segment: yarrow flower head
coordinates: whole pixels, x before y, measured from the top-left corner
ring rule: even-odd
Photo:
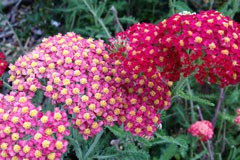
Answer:
[[[6,60],[5,56],[1,51],[0,53],[0,77],[1,77],[6,69],[8,64]],[[0,87],[4,84],[2,83],[4,82],[0,81]]]
[[[19,58],[14,65],[10,65],[10,76],[9,81],[13,81],[13,88],[19,91],[27,92],[32,95],[39,89],[44,90],[44,95],[52,99],[52,102],[59,104],[63,103],[70,114],[74,114],[72,121],[75,128],[77,128],[84,138],[92,137],[101,131],[103,125],[113,125],[117,120],[117,116],[114,112],[114,110],[122,106],[117,100],[119,96],[118,92],[113,85],[111,85],[112,78],[111,76],[115,71],[106,61],[109,57],[108,53],[105,49],[105,45],[102,40],[85,39],[74,33],[68,33],[64,35],[59,34],[55,36],[44,39],[42,43],[34,50],[30,53]],[[42,83],[42,82],[47,80],[46,84]]]
[[[50,112],[44,113],[41,111],[41,107],[36,107],[30,102],[30,98],[23,93],[12,92],[8,95],[0,95],[0,129],[1,127],[0,136],[0,159],[40,159],[59,160],[63,154],[67,149],[68,142],[63,137],[69,135],[69,132],[67,128],[69,125],[65,111],[60,111],[59,109],[55,109],[54,112]],[[55,139],[53,135],[57,135]]]
[[[172,57],[178,58],[179,63],[178,68],[179,72],[186,76],[194,72],[197,80],[201,83],[205,81],[212,83],[219,83],[222,87],[239,82],[240,78],[239,71],[240,73],[239,60],[240,62],[239,53],[239,48],[240,44],[238,40],[240,35],[239,28],[239,24],[233,21],[228,16],[223,16],[220,12],[209,10],[211,11],[203,11],[198,14],[176,14],[165,20],[159,23],[159,41],[161,45],[161,52],[169,51],[165,58],[171,61]],[[177,77],[173,78],[177,80]]]
[[[118,121],[119,125],[124,125],[124,129],[130,132],[134,135],[141,136],[152,136],[156,130],[158,125],[161,123],[159,111],[163,109],[168,109],[170,106],[170,102],[171,92],[168,87],[172,85],[172,81],[165,81],[157,71],[156,71],[147,77],[146,75],[137,73],[136,72],[125,67],[125,63],[120,56],[115,52],[110,54],[111,59],[108,60],[108,64],[112,64],[113,68],[115,68],[115,72],[111,76],[114,80],[112,83],[116,88],[121,95],[121,101],[120,101],[123,105],[123,110],[115,110],[114,112],[120,116]]]
[[[59,34],[55,36],[44,39],[42,43],[34,50],[30,53],[19,58],[14,65],[10,66],[10,76],[9,81],[12,81],[13,87],[15,89],[26,92],[33,96],[38,89],[43,90],[45,96],[51,98],[53,103],[64,104],[64,108],[68,110],[69,113],[73,115],[72,121],[74,128],[78,129],[80,134],[86,139],[95,135],[101,131],[103,126],[109,125],[112,126],[116,121],[120,124],[124,124],[129,131],[136,135],[144,136],[145,134],[152,135],[160,121],[160,115],[156,112],[162,109],[168,109],[170,105],[170,99],[171,93],[167,84],[171,84],[171,82],[163,81],[159,73],[155,72],[148,78],[144,75],[126,70],[125,65],[120,56],[110,58],[103,41],[95,41],[91,38],[85,39],[80,36],[73,33],[68,33],[64,35]],[[139,122],[135,126],[135,121]],[[149,126],[144,124],[149,123]],[[132,127],[130,123],[134,124]]]
[[[206,141],[212,138],[214,133],[213,131],[213,127],[212,123],[206,120],[201,120],[203,121],[198,121],[191,125],[189,129],[188,128],[188,132],[192,134],[193,136],[200,137],[198,138],[202,141]]]
[[[136,73],[144,72],[145,75],[150,75],[154,74],[157,68],[156,69],[155,59],[159,59],[158,39],[157,38],[159,28],[156,25],[148,23],[137,23],[132,26],[126,30],[127,31],[117,33],[116,38],[116,40],[109,40],[113,43],[111,44],[112,52],[116,52],[111,56],[122,56],[122,60],[124,61],[124,65],[129,71],[133,71]]]
[[[237,111],[237,116],[234,121],[235,124],[240,124],[240,108],[238,108]]]

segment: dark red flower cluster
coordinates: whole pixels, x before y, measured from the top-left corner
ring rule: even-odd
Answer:
[[[118,43],[118,45],[112,41],[113,47],[114,48],[118,47],[114,55],[115,56],[123,56],[125,68],[132,70],[136,73],[144,72],[146,76],[147,75],[151,75],[155,73],[156,69],[155,59],[158,58],[159,54],[158,39],[157,34],[158,36],[159,29],[156,25],[148,23],[137,23],[132,26],[127,30],[125,32],[121,32],[116,35]]]
[[[2,76],[7,67],[8,64],[6,60],[4,59],[6,59],[4,54],[1,52],[0,53],[0,76]],[[4,84],[2,83],[4,82],[0,81],[0,87]]]
[[[117,41],[122,42],[122,47],[116,48],[116,46],[112,45],[116,50],[117,55],[121,55],[125,63],[125,66],[136,73],[143,72],[147,75],[152,75],[157,70],[161,72],[162,77],[174,81],[178,80],[182,74],[185,77],[193,73],[199,83],[207,82],[221,84],[222,88],[228,85],[235,84],[240,81],[240,56],[239,51],[240,41],[238,41],[240,35],[239,24],[233,21],[228,16],[223,16],[220,12],[209,10],[211,11],[203,11],[198,14],[176,14],[161,22],[156,26],[152,24],[148,24],[144,23],[140,24],[135,24],[126,31],[117,34]]]
[[[176,14],[171,17],[163,22],[159,23],[160,37],[161,37],[160,42],[162,46],[171,50],[177,51],[177,57],[179,57],[181,63],[180,67],[180,71],[185,77],[192,73],[195,73],[195,77],[201,84],[205,81],[212,83],[220,83],[222,87],[226,86],[230,84],[236,84],[240,79],[240,69],[239,65],[240,59],[239,49],[240,43],[238,40],[240,35],[239,28],[239,24],[233,21],[228,17],[224,16],[219,12],[210,10],[212,11],[204,11],[197,14],[190,14],[186,15]]]

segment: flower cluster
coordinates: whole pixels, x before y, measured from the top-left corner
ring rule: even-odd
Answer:
[[[73,119],[73,123],[85,139],[86,138],[93,136],[101,131],[101,125],[113,125],[113,122],[118,119],[114,113],[115,108],[121,108],[121,106],[116,99],[118,98],[118,93],[113,85],[109,85],[112,79],[111,74],[115,72],[115,70],[105,62],[109,57],[104,45],[103,41],[83,38],[81,36],[74,33],[68,33],[65,35],[59,34],[55,36],[44,39],[42,43],[34,50],[30,53],[19,58],[14,65],[10,65],[10,76],[9,80],[13,82],[13,88],[21,91],[28,92],[33,95],[39,89],[44,90],[45,96],[51,98],[53,103],[64,103],[66,108],[70,114],[74,114]],[[47,80],[46,85],[40,82]]]
[[[176,14],[168,19],[159,23],[159,29],[161,32],[159,36],[161,45],[169,50],[176,50],[181,63],[180,68],[180,72],[187,76],[195,71],[195,76],[197,80],[201,83],[206,80],[212,83],[220,83],[222,87],[231,84],[236,84],[240,79],[240,74],[239,64],[240,60],[239,55],[239,48],[240,44],[238,40],[239,35],[239,24],[233,21],[228,17],[224,16],[220,13],[216,11],[203,11],[198,14],[184,14],[186,15]]]
[[[41,107],[36,107],[30,102],[30,98],[23,93],[10,92],[10,94],[5,96],[1,94],[0,97],[0,129],[1,127],[0,136],[0,159],[43,159],[56,160],[60,159],[62,155],[67,149],[68,142],[62,138],[70,134],[67,128],[69,126],[67,118],[65,111],[60,111],[59,109],[55,109],[54,112],[49,112],[45,113],[41,112]]]
[[[133,135],[144,136],[151,136],[155,132],[157,127],[160,123],[160,115],[158,111],[164,109],[168,109],[170,105],[170,100],[171,92],[168,85],[172,86],[172,82],[168,82],[164,81],[158,72],[156,72],[151,76],[147,77],[141,74],[137,74],[133,71],[131,72],[126,69],[123,62],[117,57],[113,57],[111,62],[107,62],[113,65],[116,70],[116,73],[112,75],[117,83],[115,86],[120,89],[116,89],[121,91],[121,97],[123,105],[122,113],[119,109],[118,113],[120,117],[118,122],[121,126],[123,123],[125,131],[130,131]]]
[[[213,127],[212,123],[206,120],[201,120],[203,121],[198,121],[191,125],[189,129],[188,128],[188,132],[192,134],[194,136],[196,136],[200,138],[200,140],[205,141],[206,141],[212,138],[214,133],[213,132]]]
[[[229,19],[229,17],[223,16],[220,12],[209,10],[211,11],[203,11],[198,14],[190,14],[186,13],[182,14],[176,14],[156,25],[143,23],[134,25],[124,32],[117,33],[117,41],[122,42],[120,46],[112,45],[115,49],[116,55],[120,56],[125,63],[125,67],[137,73],[142,72],[146,75],[152,75],[157,70],[161,72],[162,77],[169,80],[175,81],[179,79],[181,75],[187,76],[191,74],[194,74],[199,83],[208,82],[221,84],[222,87],[239,82],[240,78],[240,69],[239,65],[240,61],[239,54],[239,49],[240,43],[238,40],[240,35],[239,24]]]
[[[14,65],[10,65],[10,76],[9,81],[11,81],[14,89],[25,92],[32,96],[39,89],[44,91],[45,96],[51,98],[53,103],[64,104],[64,108],[72,115],[72,122],[79,132],[86,139],[95,135],[101,131],[102,127],[108,125],[112,126],[116,122],[126,125],[126,130],[130,131],[134,134],[142,136],[146,135],[152,135],[160,121],[159,122],[160,115],[156,112],[160,109],[167,109],[170,105],[170,99],[171,93],[169,90],[167,83],[171,84],[171,82],[164,82],[159,74],[155,71],[149,79],[144,75],[138,74],[125,70],[125,66],[120,57],[110,58],[105,45],[101,40],[95,41],[91,38],[85,39],[80,36],[73,33],[68,33],[64,35],[59,34],[55,36],[44,39],[42,43],[34,50],[30,53],[19,58]],[[149,123],[149,125],[142,125]]]
[[[148,23],[138,23],[136,24],[135,24],[125,31],[117,34],[116,37],[119,44],[115,43],[114,42],[113,40],[109,40],[112,42],[111,47],[113,48],[112,50],[114,53],[115,51],[114,56],[123,56],[121,60],[124,60],[124,65],[126,69],[134,71],[136,73],[144,72],[145,75],[151,75],[155,73],[157,69],[156,66],[156,60],[154,59],[158,59],[162,62],[164,60],[159,57],[158,36],[159,29],[156,25]]]
[[[234,121],[235,124],[240,124],[240,109],[237,109],[237,116]]]
[[[5,61],[5,56],[1,51],[0,54],[0,76],[2,76],[7,67],[8,64],[6,60]],[[2,83],[4,82],[0,81],[0,87],[4,84]]]

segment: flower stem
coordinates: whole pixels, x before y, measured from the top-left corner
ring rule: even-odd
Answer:
[[[212,10],[214,2],[214,0],[211,0],[210,3],[209,10]]]
[[[112,11],[116,22],[119,27],[121,32],[125,31],[124,30],[120,22],[118,17],[118,13],[115,7],[113,6],[115,5],[113,5],[110,10]]]
[[[195,116],[194,111],[194,104],[192,100],[190,100],[191,114],[191,121],[192,123],[195,121],[195,117],[194,114]],[[190,86],[188,79],[187,78],[187,82],[186,85],[187,83],[187,88],[190,96],[193,96],[193,93]]]
[[[220,91],[220,93],[217,106],[215,112],[214,116],[212,120],[213,127],[215,127],[216,122],[218,115],[220,109],[223,101],[224,101],[224,88],[221,88]]]
[[[209,156],[210,160],[214,160],[214,156],[212,150],[211,144],[209,140],[207,142],[207,147],[209,152]]]
[[[214,157],[211,144],[209,140],[207,142],[207,149],[209,153],[209,156],[210,160],[214,160]],[[202,112],[199,106],[197,106],[198,111],[200,119],[203,120],[204,120],[203,117]]]
[[[10,90],[13,90],[11,86],[6,82],[2,79],[2,78],[1,76],[0,81],[4,82],[3,83],[3,86]]]
[[[10,90],[12,90],[12,88],[9,84],[4,81],[3,82],[3,86]]]
[[[203,120],[203,116],[201,110],[199,106],[197,106],[198,111],[200,119]]]
[[[13,33],[19,45],[19,46],[22,51],[22,53],[26,53],[25,52],[24,48],[19,38],[12,25],[9,21],[7,17],[1,14],[0,15],[0,19],[3,18],[6,22],[10,29]]]
[[[103,28],[106,33],[109,39],[111,36],[111,35],[109,31],[105,25],[100,17],[98,17],[96,13],[92,8],[87,1],[88,0],[82,0],[85,4],[94,17],[94,18],[98,19],[97,20]]]

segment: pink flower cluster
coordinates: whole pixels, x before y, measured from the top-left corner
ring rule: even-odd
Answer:
[[[240,108],[238,109],[237,110],[237,116],[234,121],[235,124],[240,124]]]
[[[42,113],[41,107],[35,107],[30,101],[30,97],[22,93],[11,92],[9,95],[0,95],[0,160],[9,159],[15,159],[42,160],[46,159],[53,160],[60,160],[61,156],[67,149],[68,142],[64,140],[64,136],[70,135],[67,128],[69,125],[65,111],[55,108],[53,112]]]
[[[239,24],[229,19],[229,17],[223,16],[220,12],[209,10],[211,11],[203,11],[198,14],[176,14],[161,22],[156,26],[152,24],[135,24],[126,31],[118,34],[117,41],[124,42],[122,47],[113,46],[118,54],[122,56],[123,60],[127,64],[126,67],[135,72],[139,72],[143,71],[146,74],[151,74],[156,70],[160,71],[163,78],[175,81],[179,79],[181,74],[185,76],[185,77],[191,74],[195,74],[195,78],[201,83],[206,82],[221,84],[222,87],[229,85],[238,83],[240,79],[240,69],[239,65],[240,61],[239,46],[240,46],[239,37],[240,35]]]
[[[10,65],[10,76],[9,81],[12,81],[13,88],[21,92],[25,92],[33,96],[38,89],[44,90],[45,96],[51,98],[53,103],[59,104],[64,103],[64,107],[72,116],[72,122],[79,132],[86,139],[95,135],[101,131],[102,127],[108,125],[113,126],[115,121],[120,124],[124,123],[127,127],[126,129],[137,135],[152,135],[159,121],[160,115],[157,113],[158,109],[167,109],[170,104],[170,97],[171,93],[167,85],[161,79],[160,75],[156,72],[149,78],[134,73],[130,73],[124,70],[124,66],[120,60],[116,59],[110,59],[108,53],[105,48],[106,46],[103,41],[83,38],[79,35],[72,33],[68,33],[64,35],[59,34],[55,36],[44,39],[42,43],[34,50],[30,53],[19,58],[14,65]],[[151,127],[147,127],[148,120]],[[46,85],[42,82],[46,80]],[[129,112],[132,110],[136,113]]]
[[[192,124],[188,130],[188,132],[192,134],[193,136],[197,136],[202,141],[206,141],[212,138],[214,133],[213,131],[213,127],[212,123],[206,120],[201,120],[203,121],[198,121],[193,124]]]

